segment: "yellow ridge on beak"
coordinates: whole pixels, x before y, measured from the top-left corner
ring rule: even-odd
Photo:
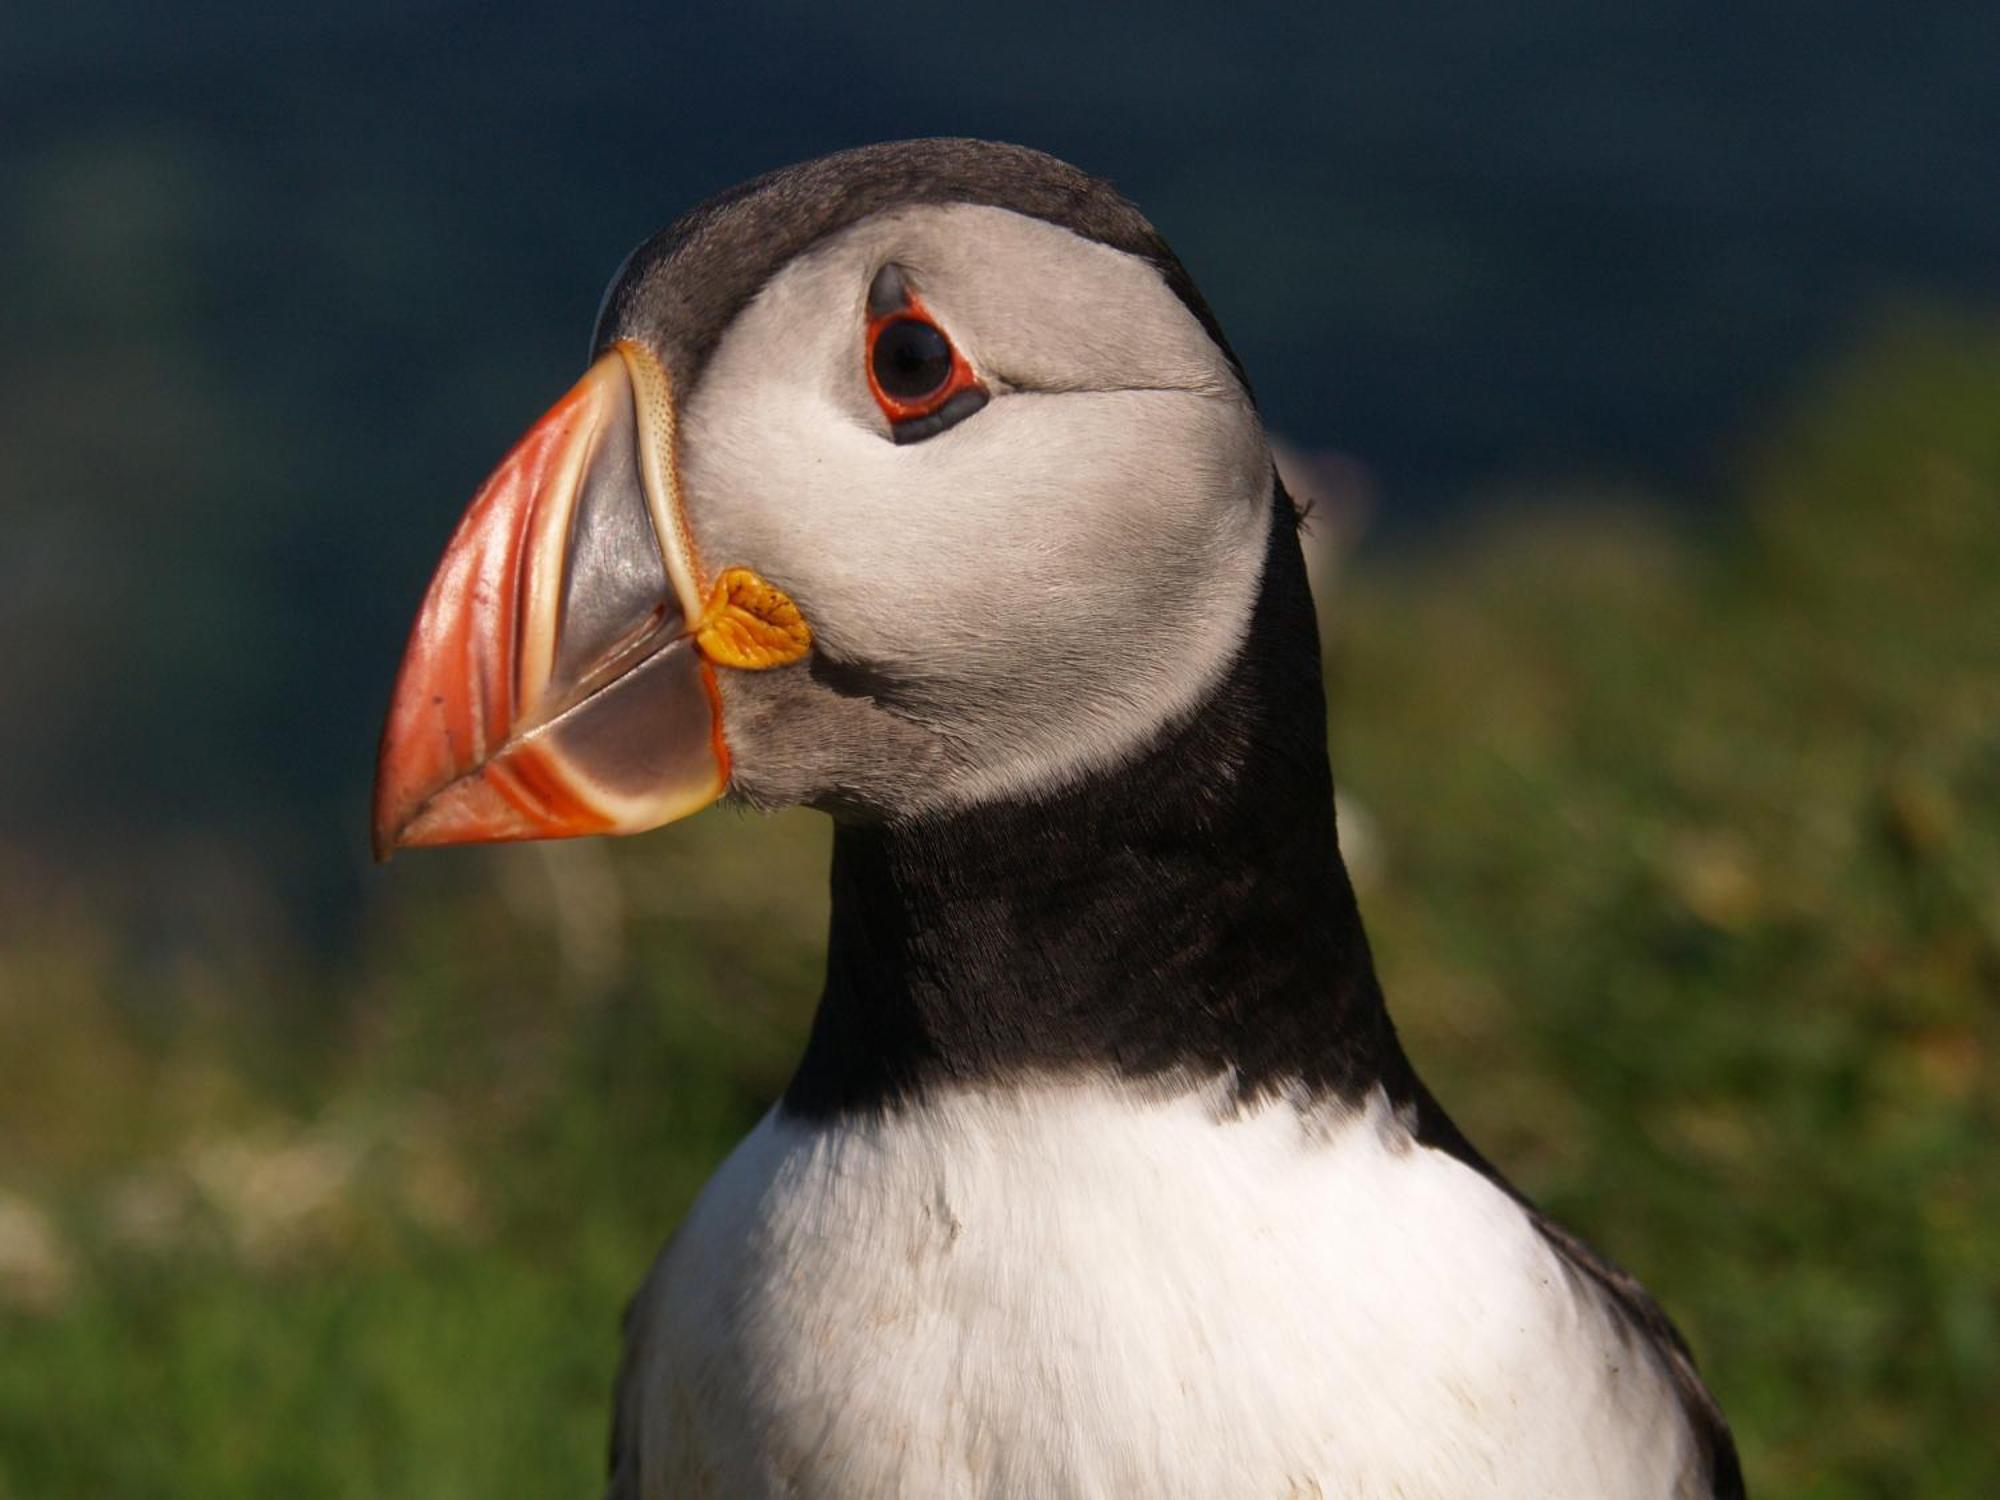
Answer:
[[[679,487],[676,414],[669,375],[643,346],[623,340],[597,360],[573,389],[529,430],[475,495],[429,585],[402,661],[380,746],[372,828],[378,859],[401,847],[644,831],[696,811],[724,793],[731,767],[714,667],[759,670],[795,662],[811,647],[811,633],[789,596],[745,567],[729,567],[709,581],[688,530]]]

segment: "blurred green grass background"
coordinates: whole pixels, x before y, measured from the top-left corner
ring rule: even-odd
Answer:
[[[1738,1431],[1754,1492],[1766,1499],[2000,1495],[2000,1174],[1993,1061],[2000,1038],[2000,329],[1916,315],[1887,326],[1805,386],[1741,463],[1737,494],[1719,516],[1577,492],[1499,508],[1461,533],[1347,557],[1331,581],[1333,730],[1345,832],[1392,1005],[1417,1060],[1466,1129],[1532,1193],[1646,1278],[1686,1330]],[[646,840],[436,856],[416,863],[333,972],[284,951],[161,957],[20,867],[0,877],[0,1496],[448,1497],[596,1492],[621,1302],[712,1167],[781,1089],[816,993],[827,829],[816,817],[713,814]]]

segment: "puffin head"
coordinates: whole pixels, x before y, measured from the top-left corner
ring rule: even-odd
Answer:
[[[1023,148],[947,139],[867,147],[767,175],[698,208],[633,252],[606,293],[586,374],[518,443],[478,493],[447,547],[412,630],[382,740],[374,812],[375,848],[644,831],[728,795],[758,807],[809,804],[849,818],[899,820],[1052,792],[1125,760],[1196,710],[1242,646],[1275,516],[1271,456],[1240,369],[1187,275],[1143,217],[1104,183]]]

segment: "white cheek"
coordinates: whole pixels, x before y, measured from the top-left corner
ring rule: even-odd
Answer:
[[[772,387],[702,432],[704,452],[728,470],[730,503],[693,518],[698,537],[717,539],[716,563],[746,560],[792,592],[833,658],[863,663],[893,686],[893,706],[945,728],[972,750],[979,774],[951,794],[971,798],[1068,778],[1089,765],[1112,760],[1197,702],[1235,654],[1260,575],[1269,481],[1259,433],[1246,411],[1214,398],[1159,392],[1004,397],[961,426],[925,443],[898,448],[812,395]],[[707,498],[717,477],[702,471],[689,491]]]
[[[1004,392],[964,423],[923,442],[895,446],[866,391],[856,295],[881,248],[865,243],[816,256],[781,275],[726,336],[683,411],[683,469],[691,527],[709,570],[740,563],[757,569],[794,595],[828,658],[867,666],[883,688],[883,706],[949,734],[975,770],[957,783],[927,785],[920,795],[955,803],[1065,781],[1089,766],[1113,763],[1197,703],[1235,656],[1262,571],[1271,469],[1260,426],[1210,344],[1210,378],[1194,388]],[[1161,354],[1132,377],[1181,368],[1186,331],[1169,319]],[[1171,317],[1193,322],[1146,266],[1130,263],[1141,294],[1171,303]],[[824,747],[832,776],[841,746]],[[1138,311],[1166,318],[1150,300]]]

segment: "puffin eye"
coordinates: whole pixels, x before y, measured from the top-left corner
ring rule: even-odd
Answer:
[[[944,386],[952,374],[954,350],[942,332],[934,325],[913,317],[900,317],[884,326],[876,337],[871,354],[871,369],[877,386],[883,394],[899,402],[919,403]]]
[[[948,335],[934,321],[894,267],[885,267],[870,290],[866,361],[869,387],[890,425],[890,438],[899,445],[931,437],[982,409],[989,395]]]

